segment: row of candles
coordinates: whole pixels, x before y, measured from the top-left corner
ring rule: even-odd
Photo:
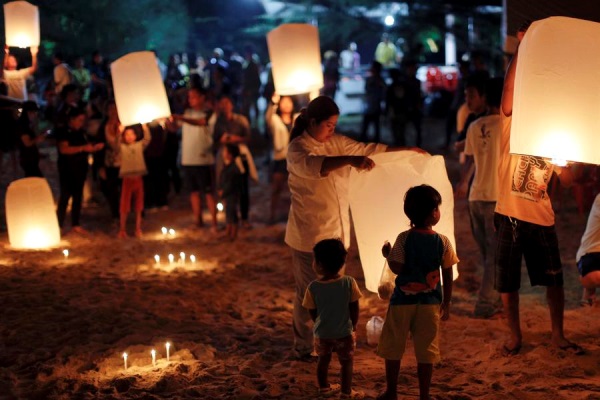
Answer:
[[[166,357],[168,363],[170,360],[170,349],[171,345],[170,341],[165,343],[166,353]],[[156,366],[156,350],[152,348],[151,352],[152,362],[153,367]],[[124,367],[125,371],[128,367],[128,362],[127,364],[128,356],[128,355],[125,351],[122,355],[124,362]]]
[[[178,260],[180,264],[185,264],[186,262],[186,255],[184,252],[180,252],[179,255],[179,260]],[[175,262],[175,256],[172,254],[168,254],[167,259],[168,257],[169,263],[170,264],[174,264]],[[155,264],[160,264],[161,260],[160,256],[158,254],[154,255]],[[191,263],[195,263],[197,258],[193,254],[189,256],[189,260]]]

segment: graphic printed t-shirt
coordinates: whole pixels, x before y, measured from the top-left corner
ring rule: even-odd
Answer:
[[[442,295],[440,279],[440,268],[450,268],[459,261],[450,241],[447,237],[432,230],[416,229],[412,228],[399,234],[391,250],[388,260],[404,264],[401,274],[396,277],[394,291],[390,300],[390,305],[427,304],[440,304],[442,300]]]
[[[314,334],[316,338],[331,339],[337,339],[346,337],[352,334],[353,327],[350,315],[349,304],[358,300],[362,295],[355,280],[350,276],[343,276],[337,279],[329,281],[320,281],[316,280],[310,283],[306,291],[302,305],[308,309],[317,309],[318,314],[314,326]]]

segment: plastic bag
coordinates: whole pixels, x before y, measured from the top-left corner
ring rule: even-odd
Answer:
[[[385,260],[384,265],[379,282],[378,289],[378,294],[380,299],[385,300],[389,300],[391,297],[395,288],[395,280],[397,275],[393,273],[388,264],[387,260]]]
[[[384,319],[378,316],[374,316],[369,319],[366,325],[367,337],[367,343],[372,346],[377,345],[381,334],[384,322]]]

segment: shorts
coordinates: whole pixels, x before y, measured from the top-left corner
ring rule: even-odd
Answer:
[[[440,316],[439,312],[440,304],[415,304],[413,305],[393,305],[389,306],[376,353],[387,360],[401,360],[404,354],[409,333],[411,333],[414,344],[415,355],[418,363],[431,364],[441,361],[438,342],[438,335]]]
[[[588,274],[592,272],[600,271],[600,252],[593,252],[584,255],[580,259],[577,265],[578,270],[582,278]]]
[[[563,287],[563,274],[555,226],[543,226],[526,222],[495,213],[494,218],[494,224],[496,228],[497,241],[495,261],[495,289],[501,293],[509,293],[518,291],[520,287],[522,259],[524,256],[531,286]]]
[[[212,194],[214,190],[214,169],[212,165],[203,165],[201,166],[183,166],[184,171],[185,183],[190,192],[198,192],[206,194]]]
[[[333,339],[319,338],[315,337],[314,342],[315,350],[319,357],[327,356],[334,352],[337,353],[339,360],[351,360],[353,357],[356,343],[353,335],[350,335],[343,338]]]
[[[122,177],[122,187],[120,205],[120,211],[121,215],[125,215],[130,212],[132,196],[134,199],[134,211],[139,212],[143,211],[144,207],[144,192],[143,179],[141,176],[129,177]]]
[[[285,159],[283,160],[274,160],[272,166],[272,173],[275,174],[283,174],[287,175],[288,174],[287,167],[287,163]]]

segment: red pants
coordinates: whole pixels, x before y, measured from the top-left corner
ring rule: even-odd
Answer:
[[[140,176],[134,176],[132,177],[123,177],[122,182],[122,187],[120,205],[120,211],[121,215],[125,215],[130,212],[132,196],[134,199],[134,211],[141,212],[144,207],[144,193],[143,178]]]

